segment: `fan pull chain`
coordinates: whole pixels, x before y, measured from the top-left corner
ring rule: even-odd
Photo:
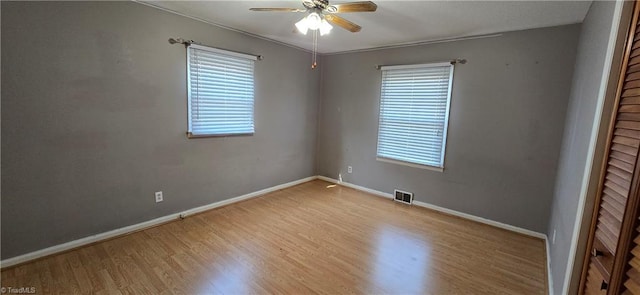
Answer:
[[[317,68],[317,52],[318,34],[318,30],[314,30],[313,33],[313,44],[312,59],[312,63],[311,68],[313,69]]]

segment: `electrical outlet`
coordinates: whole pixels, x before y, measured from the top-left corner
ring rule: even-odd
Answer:
[[[162,191],[158,191],[160,192],[155,192],[155,199],[156,203],[164,201],[163,200],[163,195]]]
[[[352,166],[348,166],[348,173],[352,173],[352,170],[353,172]]]
[[[556,236],[556,229],[553,230],[552,240],[552,244],[555,244]]]

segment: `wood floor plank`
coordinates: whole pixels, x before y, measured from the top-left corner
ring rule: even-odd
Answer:
[[[2,284],[23,287],[35,286],[39,294],[287,294],[337,294],[354,293],[377,294],[385,293],[406,294],[546,294],[546,256],[544,241],[424,208],[402,204],[352,189],[316,180],[239,203],[219,208],[118,238],[98,243],[2,271]]]

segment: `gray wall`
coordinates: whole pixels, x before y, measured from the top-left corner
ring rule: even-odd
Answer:
[[[575,57],[580,25],[566,26],[506,33],[498,37],[357,53],[325,56],[322,60],[322,89],[318,141],[318,173],[335,179],[341,174],[344,181],[385,192],[391,192],[396,188],[414,192],[417,200],[539,232],[546,232]],[[376,161],[376,149],[381,73],[375,69],[374,65],[407,64],[445,61],[454,58],[467,58],[468,63],[455,68],[444,173]],[[353,166],[353,174],[347,174],[347,165]]]
[[[319,73],[309,69],[310,55],[305,52],[209,25],[132,2],[3,2],[1,6],[2,62],[2,152],[1,255],[3,259],[254,191],[314,175],[316,140]],[[185,51],[183,46],[168,44],[168,37],[183,37],[226,49],[264,55],[265,59],[256,63],[255,136],[187,140],[185,134],[187,125]],[[156,205],[152,194],[160,189],[164,192],[165,201]]]
[[[549,226],[547,232],[549,237],[551,269],[555,294],[562,294],[574,229],[583,183],[590,180],[584,178],[585,169],[592,169],[588,164],[589,151],[594,121],[602,114],[595,113],[599,102],[604,67],[616,2],[612,1],[594,1],[582,25],[578,47],[571,93],[568,107],[563,139]],[[584,236],[588,235],[588,231],[597,184],[599,180],[599,170],[604,152],[603,147],[610,116],[602,117],[599,148],[595,153],[590,188],[586,198],[583,222]],[[603,114],[610,114],[617,80],[619,66],[611,70],[613,85],[610,85],[608,99]],[[584,246],[577,251],[575,263],[577,272],[572,293],[576,292],[584,250]],[[622,39],[624,43],[624,33],[627,28],[621,28]],[[618,46],[618,60],[623,47]],[[555,243],[552,239],[554,229],[556,233]]]

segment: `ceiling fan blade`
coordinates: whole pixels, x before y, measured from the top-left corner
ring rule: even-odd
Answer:
[[[326,16],[325,14],[325,19],[330,22],[347,30],[356,33],[354,32],[358,32],[362,29],[361,28],[360,26],[345,19],[336,15],[328,14]]]
[[[373,12],[377,10],[377,6],[374,2],[368,1],[363,1],[361,2],[353,2],[349,3],[339,4],[332,5],[327,8],[327,11],[331,13],[339,13],[362,12]]]
[[[253,11],[270,12],[268,11],[279,12],[305,12],[307,11],[303,9],[291,8],[250,8],[249,10]]]

